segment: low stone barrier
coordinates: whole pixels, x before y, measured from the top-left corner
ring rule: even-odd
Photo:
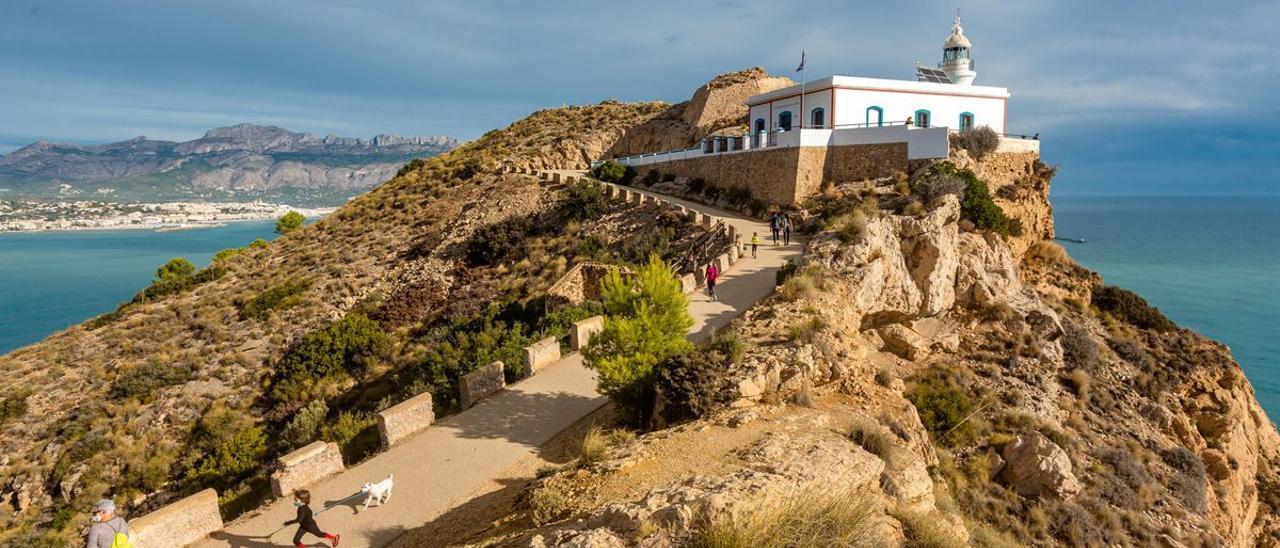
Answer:
[[[570,348],[574,350],[580,350],[589,344],[591,338],[597,333],[602,332],[604,325],[604,317],[598,315],[574,323],[570,335]]]
[[[206,489],[137,518],[129,520],[129,527],[133,546],[140,548],[183,547],[200,541],[208,535],[221,529],[223,524],[219,510],[217,493],[212,489]]]
[[[562,174],[557,172],[558,173],[552,173],[551,176],[551,181],[555,183],[559,183],[563,182],[563,178]]]
[[[693,224],[698,225],[702,224],[704,215],[697,211],[691,210],[690,214],[689,219]]]
[[[728,254],[722,254],[717,256],[714,262],[717,269],[722,273],[727,272],[731,264],[728,259]]]
[[[739,258],[737,246],[731,245],[727,254],[729,264],[736,264]]]
[[[682,291],[685,294],[689,294],[695,291],[698,285],[697,279],[693,273],[687,273],[679,277],[681,285]]]
[[[386,450],[399,441],[431,425],[435,420],[432,396],[430,392],[425,392],[378,413],[380,439],[382,448]]]
[[[523,348],[522,352],[524,365],[529,374],[535,374],[542,368],[560,359],[560,349],[558,340],[554,337],[548,337],[538,341],[531,345]]]
[[[459,383],[459,401],[461,409],[466,409],[472,407],[482,399],[505,388],[504,366],[501,361],[496,361],[486,366],[482,367],[462,376]]]
[[[281,468],[272,474],[270,478],[272,490],[276,497],[283,498],[289,495],[295,490],[345,470],[338,444],[316,441],[302,448],[278,458]]]
[[[702,223],[705,228],[709,229],[713,228],[717,220],[717,218],[708,215],[704,215],[702,219]]]

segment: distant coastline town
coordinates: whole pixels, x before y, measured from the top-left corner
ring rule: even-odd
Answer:
[[[259,202],[225,203],[172,202],[164,203],[121,203],[97,201],[0,201],[0,233],[13,232],[144,229],[167,230],[215,227],[226,222],[277,218],[292,210],[309,217],[324,216],[337,208],[300,208],[287,205]]]

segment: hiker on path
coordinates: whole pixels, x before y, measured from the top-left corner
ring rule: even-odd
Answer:
[[[760,243],[758,233],[753,232],[751,243],[752,258],[757,258],[758,247]],[[775,235],[775,244],[776,242],[776,233]]]
[[[714,264],[708,264],[705,273],[706,282],[708,293],[712,301],[717,301],[718,299],[715,292],[715,286],[718,279],[719,271]]]
[[[109,499],[102,499],[96,503],[92,512],[93,523],[88,532],[85,544],[86,548],[131,548],[128,523],[122,518],[115,515],[116,508],[114,502]]]
[[[791,219],[789,215],[784,216],[782,223],[783,225],[784,245],[789,245],[790,241],[790,236],[793,228],[793,224]]]
[[[778,241],[779,233],[781,226],[782,221],[778,213],[774,213],[771,219],[771,229],[772,237],[774,245],[777,245]]]
[[[311,498],[308,490],[303,489],[294,491],[294,504],[297,509],[297,517],[293,520],[284,522],[285,526],[297,523],[299,527],[293,538],[293,544],[298,548],[303,548],[302,539],[305,533],[309,533],[315,536],[329,540],[334,547],[339,546],[339,536],[322,531],[318,526],[309,505]]]

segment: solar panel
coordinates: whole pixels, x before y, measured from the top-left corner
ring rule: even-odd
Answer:
[[[918,65],[917,66],[917,81],[925,82],[942,83],[948,84],[952,83],[948,75],[941,70]]]

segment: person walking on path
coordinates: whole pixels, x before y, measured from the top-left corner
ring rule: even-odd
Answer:
[[[304,489],[294,491],[294,504],[297,509],[296,519],[284,522],[285,526],[297,523],[299,527],[293,538],[293,544],[298,548],[303,548],[302,539],[306,533],[329,540],[334,547],[339,546],[339,536],[322,531],[318,526],[309,505],[311,498],[309,491]]]
[[[779,233],[781,226],[782,221],[778,213],[775,212],[772,217],[770,224],[773,242],[776,246],[778,242]]]
[[[790,241],[790,237],[793,227],[792,221],[789,215],[783,217],[782,224],[783,233],[784,237],[784,245],[789,245]]]
[[[708,264],[705,273],[708,294],[712,301],[717,301],[718,299],[715,292],[715,286],[718,279],[719,271],[714,264]]]
[[[758,252],[758,248],[760,241],[758,234],[759,233],[753,232],[751,243],[752,258],[757,258]],[[776,242],[776,233],[775,235],[775,244]]]
[[[88,532],[85,544],[86,548],[131,548],[132,544],[129,538],[129,528],[127,522],[122,518],[115,515],[116,508],[114,502],[109,499],[102,499],[95,504],[92,514],[93,523]]]

